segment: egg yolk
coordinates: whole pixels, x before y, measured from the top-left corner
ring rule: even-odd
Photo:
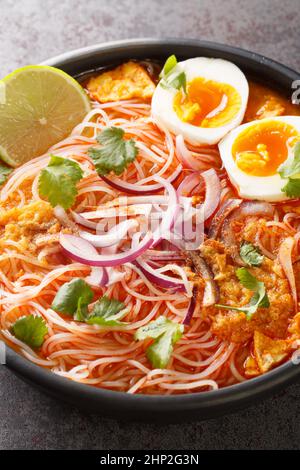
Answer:
[[[199,127],[211,128],[224,126],[233,119],[240,109],[241,105],[241,98],[239,93],[230,85],[223,83],[198,77],[187,84],[187,90],[186,94],[181,91],[177,92],[174,98],[173,107],[180,120]]]
[[[288,147],[293,145],[299,137],[297,130],[291,125],[281,121],[269,121],[262,123],[258,123],[248,128],[241,132],[235,141],[232,148],[232,155],[239,169],[250,175],[264,177],[276,174],[278,167],[285,161],[288,156]]]

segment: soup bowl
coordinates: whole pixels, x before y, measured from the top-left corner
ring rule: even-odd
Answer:
[[[6,351],[6,366],[27,382],[54,397],[103,416],[133,421],[172,422],[205,419],[237,410],[257,401],[275,392],[300,377],[300,368],[290,361],[263,375],[219,390],[171,396],[134,395],[126,393],[102,389],[78,383],[58,376],[51,372],[31,363],[7,346]],[[226,59],[234,63],[243,70],[248,77],[273,87],[286,96],[291,96],[293,82],[300,78],[299,74],[283,65],[260,55],[234,47],[205,41],[174,39],[159,40],[155,39],[138,39],[100,44],[66,53],[48,60],[44,63],[61,69],[78,79],[101,68],[117,64],[130,59],[164,61],[169,55],[174,54],[181,60],[198,56],[215,57]]]

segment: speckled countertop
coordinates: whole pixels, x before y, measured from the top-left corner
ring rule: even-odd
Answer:
[[[105,41],[136,37],[190,37],[221,42],[250,49],[280,61],[300,71],[300,0],[208,0],[90,0],[0,0],[0,77],[17,67],[31,63],[37,63],[51,56],[76,48]],[[166,426],[135,424],[105,420],[100,417],[85,413],[44,396],[12,375],[4,366],[0,366],[0,449],[181,449],[258,449],[283,448],[300,449],[300,426],[299,422],[300,404],[300,384],[292,386],[264,402],[237,413],[220,418],[191,424]]]

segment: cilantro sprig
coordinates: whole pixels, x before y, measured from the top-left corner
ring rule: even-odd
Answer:
[[[184,71],[180,71],[177,66],[178,64],[177,59],[175,55],[171,55],[166,61],[162,70],[159,76],[160,80],[160,85],[164,88],[173,88],[178,90],[182,88],[186,94],[186,75]]]
[[[52,303],[51,308],[56,311],[72,317],[77,321],[103,326],[121,326],[125,324],[119,320],[124,317],[127,312],[125,304],[114,298],[110,299],[105,295],[98,300],[93,307],[93,308],[89,313],[88,305],[92,302],[94,295],[93,291],[87,282],[80,278],[75,278],[68,282],[62,285],[58,291]]]
[[[21,317],[11,326],[11,333],[18,339],[32,348],[37,349],[41,347],[44,341],[45,337],[48,333],[48,329],[46,323],[42,317],[33,315]]]
[[[102,326],[120,326],[126,323],[118,321],[126,314],[126,307],[124,303],[118,300],[113,298],[111,299],[106,296],[104,296],[96,302],[92,311],[85,321],[89,324],[94,324]]]
[[[287,183],[286,184],[282,189],[282,192],[285,192],[286,195],[291,198],[299,198],[300,196],[300,179],[297,179],[289,178]]]
[[[257,310],[258,308],[262,307],[266,308],[270,306],[269,299],[263,282],[259,281],[245,268],[240,268],[236,270],[236,274],[239,280],[244,287],[252,291],[253,291],[253,295],[248,305],[241,307],[230,306],[219,304],[215,304],[215,307],[242,312],[246,314],[248,320],[250,320],[252,316]]]
[[[172,354],[174,345],[182,336],[184,330],[184,326],[170,320],[163,316],[159,316],[156,320],[152,321],[145,326],[138,329],[135,335],[135,340],[144,340],[150,338],[156,340],[146,349],[146,354],[149,360],[155,368],[165,368],[169,362]]]
[[[75,278],[70,281],[62,285],[58,291],[52,303],[51,308],[56,311],[64,314],[69,316],[73,316],[74,319],[78,321],[84,321],[88,313],[88,305],[92,302],[94,295],[93,291],[87,282],[80,278]]]
[[[264,260],[264,256],[260,253],[259,249],[257,248],[252,244],[248,242],[244,242],[241,244],[240,251],[240,256],[241,258],[247,265],[252,266],[260,266]]]
[[[2,186],[5,182],[7,178],[9,175],[13,170],[14,169],[10,168],[4,164],[0,161],[0,186]]]
[[[58,156],[52,155],[48,166],[41,171],[39,178],[39,194],[49,200],[52,207],[61,206],[65,209],[69,208],[74,204],[77,194],[77,190],[76,185],[83,176],[83,172],[80,167],[79,164],[71,160]]]
[[[282,178],[288,179],[286,185],[282,188],[282,192],[285,192],[287,196],[292,198],[296,198],[300,197],[300,142],[297,142],[294,147],[293,151],[294,153],[294,159],[288,159],[278,168],[278,172]]]
[[[97,137],[97,141],[101,146],[101,148],[97,148],[93,147],[88,150],[88,154],[93,160],[96,170],[99,175],[105,175],[113,171],[116,175],[120,175],[128,165],[130,163],[134,161],[138,152],[134,139],[126,140],[124,137],[125,132],[122,128],[110,127],[103,130]]]

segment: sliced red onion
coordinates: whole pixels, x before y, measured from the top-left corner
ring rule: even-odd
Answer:
[[[94,247],[98,248],[102,248],[114,245],[122,241],[129,231],[134,228],[138,226],[138,222],[133,219],[127,219],[114,227],[103,235],[98,235],[92,234],[88,232],[82,231],[79,233],[81,237],[91,243]]]
[[[85,281],[89,284],[96,287],[104,287],[108,284],[109,280],[109,277],[106,268],[94,267],[93,266],[90,275],[85,278]]]
[[[186,147],[183,136],[181,135],[177,135],[176,138],[176,153],[178,157],[181,161],[184,167],[189,169],[196,170],[201,170],[203,164],[193,157],[192,152]]]
[[[136,261],[132,264],[134,264],[140,269],[150,282],[152,282],[157,285],[163,288],[168,289],[172,289],[175,291],[184,291],[186,290],[183,282],[175,279],[169,276],[156,272],[156,270],[152,268],[149,264],[145,262],[140,260]]]
[[[138,215],[142,215],[149,216],[150,212],[151,212],[152,208],[151,204],[141,204],[139,205],[134,205],[126,207],[127,206],[115,207],[105,207],[95,210],[97,211],[84,212],[80,213],[81,217],[88,220],[92,220],[104,218],[111,218],[131,216]]]
[[[124,272],[119,271],[117,268],[113,267],[107,267],[109,268],[105,268],[107,272],[108,276],[108,281],[107,286],[113,285],[114,284],[122,280],[124,277],[126,273]],[[117,244],[109,247],[106,247],[101,250],[101,254],[110,255],[114,255],[116,254],[118,249],[118,245]],[[98,268],[93,268],[96,269]]]
[[[174,224],[180,208],[179,205],[179,200],[177,192],[169,181],[164,179],[157,175],[153,178],[160,183],[165,189],[168,193],[168,209],[164,213],[162,222],[159,226],[154,232],[153,237],[154,241],[153,246],[154,247],[161,242],[161,240],[168,237],[172,228]]]
[[[79,214],[73,211],[71,211],[72,216],[76,222],[76,223],[88,228],[96,230],[98,224],[95,222],[90,221],[83,217]]]
[[[180,245],[182,249],[196,250],[203,241],[204,237],[204,223],[215,211],[219,205],[221,192],[221,185],[217,174],[213,168],[202,173],[195,173],[188,176],[178,188],[177,193],[180,197],[182,191],[186,186],[190,189],[196,186],[198,178],[204,179],[206,190],[205,199],[203,204],[199,204],[196,208],[191,205],[191,198],[187,200],[188,204],[184,203],[181,209],[181,217],[178,219],[174,229],[174,235],[185,243]],[[182,203],[183,198],[181,198]]]
[[[196,286],[194,286],[193,290],[193,294],[191,298],[187,312],[185,317],[182,323],[185,325],[189,325],[193,316],[195,310],[198,291],[198,290]]]
[[[141,195],[146,194],[152,194],[163,190],[164,186],[160,183],[152,185],[144,186],[140,186],[137,184],[128,183],[124,181],[117,178],[111,179],[104,176],[100,176],[104,181],[113,188],[125,193]],[[182,165],[179,165],[175,171],[168,177],[166,181],[172,183],[177,179],[180,174],[182,170]]]
[[[287,237],[281,244],[279,249],[278,258],[284,271],[289,283],[294,303],[295,309],[297,312],[298,306],[297,291],[296,287],[295,276],[293,268],[292,259],[292,252],[294,247],[295,241],[293,237]]]
[[[196,186],[202,181],[199,172],[193,172],[184,178],[178,187],[177,192],[178,196],[181,198],[183,194],[184,193],[188,195],[189,195]]]
[[[66,254],[73,260],[86,265],[101,267],[118,266],[128,262],[132,262],[133,261],[147,250],[153,244],[153,236],[148,232],[145,236],[142,241],[138,243],[136,247],[132,248],[126,252],[122,252],[114,255],[104,254],[103,255],[92,253],[92,249],[96,250],[88,241],[76,236],[64,234],[61,233],[60,238],[60,243]]]
[[[211,222],[210,227],[208,233],[208,238],[212,239],[216,239],[218,236],[221,227],[224,221],[229,215],[232,211],[240,206],[242,202],[242,200],[238,199],[228,199],[220,208],[214,216]]]
[[[54,214],[63,226],[68,227],[74,230],[74,229],[77,230],[77,226],[76,225],[73,221],[69,219],[68,215],[63,207],[59,206],[56,206],[54,209]]]
[[[236,240],[235,234],[232,229],[233,222],[238,221],[250,216],[260,216],[271,217],[274,213],[274,207],[270,204],[266,202],[261,202],[253,201],[251,202],[243,202],[240,207],[232,211],[228,218],[224,222],[221,233],[221,239],[224,244],[230,251],[230,253],[234,261],[241,266],[245,266],[245,264],[240,257],[239,252],[239,247]]]
[[[205,200],[203,204],[204,216],[204,221],[208,219],[215,211],[219,205],[221,192],[221,186],[219,178],[215,170],[214,169],[210,169],[201,173],[201,175],[205,182],[206,190]]]
[[[178,188],[177,193],[180,198],[183,190],[190,192],[198,183],[200,177],[204,180],[206,192],[205,193],[205,198],[204,202],[196,207],[195,212],[200,209],[200,218],[203,223],[206,220],[214,213],[218,206],[220,201],[221,190],[221,186],[219,178],[215,170],[214,169],[210,169],[201,173],[194,173],[185,178]]]

